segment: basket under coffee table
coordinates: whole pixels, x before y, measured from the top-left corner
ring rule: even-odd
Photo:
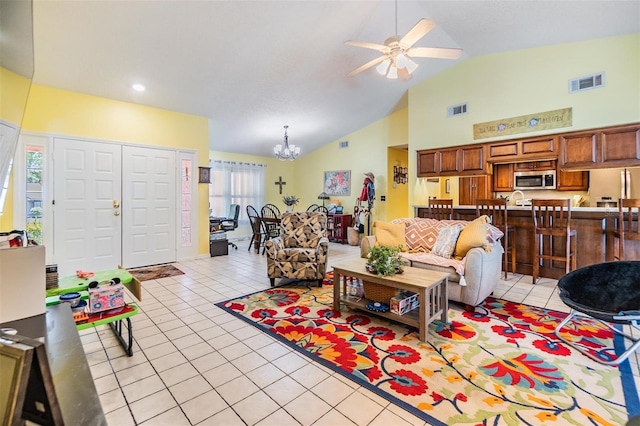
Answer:
[[[427,341],[427,329],[430,323],[439,317],[442,322],[448,322],[447,273],[433,271],[419,268],[405,267],[404,273],[391,276],[379,276],[366,271],[364,258],[333,265],[334,279],[334,297],[333,306],[334,310],[340,311],[340,304],[358,308],[377,315],[418,328],[420,341]],[[418,294],[420,303],[419,307],[407,313],[400,315],[390,312],[377,312],[369,311],[366,307],[370,300],[353,296],[347,294],[347,278],[357,278],[363,281],[397,289],[412,291]]]

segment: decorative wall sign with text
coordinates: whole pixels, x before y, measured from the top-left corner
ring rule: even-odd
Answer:
[[[475,124],[473,126],[473,139],[479,139],[507,135],[530,132],[564,127],[568,127],[572,125],[572,108],[561,109],[532,114]]]

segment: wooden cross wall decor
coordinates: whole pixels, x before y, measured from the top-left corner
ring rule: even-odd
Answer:
[[[282,181],[282,177],[280,175],[279,177],[279,181],[276,181],[275,184],[278,185],[279,185],[279,194],[282,194],[282,186],[287,184],[285,183],[287,182]]]

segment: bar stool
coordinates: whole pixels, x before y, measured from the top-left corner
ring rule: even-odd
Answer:
[[[571,228],[571,204],[569,199],[562,199],[542,200],[532,199],[532,212],[534,227],[534,244],[532,276],[532,283],[535,284],[539,276],[539,269],[545,258],[551,262],[556,261],[560,261],[565,263],[565,274],[577,268],[576,250],[577,242],[577,231]],[[565,237],[565,249],[563,255],[558,255],[554,254],[554,238],[560,238]],[[544,253],[545,243],[545,239],[547,242],[548,252]]]
[[[613,257],[617,260],[625,260],[625,256],[624,252],[625,246],[625,240],[640,240],[640,226],[639,228],[638,223],[640,212],[640,199],[619,199],[618,204],[619,212],[615,231],[614,232],[614,241],[618,238],[618,255]]]
[[[453,199],[442,199],[430,198],[428,201],[428,217],[432,219],[441,220],[451,220],[453,217]]]
[[[516,261],[515,226],[508,224],[507,199],[478,199],[476,202],[476,216],[479,217],[483,215],[488,215],[491,219],[491,224],[501,230],[505,234],[501,241],[504,249],[503,258],[503,267],[505,280],[507,279],[509,258],[509,254],[511,258],[511,270],[514,274],[516,270]]]

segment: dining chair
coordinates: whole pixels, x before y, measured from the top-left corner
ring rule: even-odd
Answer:
[[[535,284],[539,276],[539,270],[545,259],[551,264],[555,261],[565,262],[565,274],[577,268],[576,250],[577,244],[577,230],[571,228],[571,199],[532,199],[532,214],[534,229],[534,242],[532,276],[532,283]],[[561,255],[558,251],[553,248],[558,239],[564,239],[565,248]]]
[[[281,216],[280,210],[275,205],[271,204],[265,204],[261,209],[261,218],[265,224],[268,239],[276,237],[280,235],[280,223],[277,221]]]
[[[430,198],[428,204],[428,217],[433,219],[440,220],[451,220],[453,217],[453,199],[442,199]]]
[[[267,235],[264,223],[262,221],[260,215],[254,207],[249,204],[246,209],[252,231],[252,237],[248,249],[250,251],[253,245],[254,248],[257,254],[262,246],[264,250],[264,243]]]
[[[494,198],[490,199],[476,199],[476,216],[479,217],[486,214],[491,220],[491,224],[499,229],[503,232],[504,236],[501,240],[504,249],[503,258],[503,268],[505,281],[507,279],[508,273],[509,254],[511,258],[511,270],[514,274],[516,270],[516,248],[515,239],[516,229],[514,225],[508,225],[508,219],[507,198]]]
[[[618,199],[618,216],[616,226],[613,234],[614,236],[614,241],[618,240],[617,253],[613,255],[616,260],[625,260],[625,241],[630,240],[640,240],[640,229],[639,225],[640,205],[640,199]]]

